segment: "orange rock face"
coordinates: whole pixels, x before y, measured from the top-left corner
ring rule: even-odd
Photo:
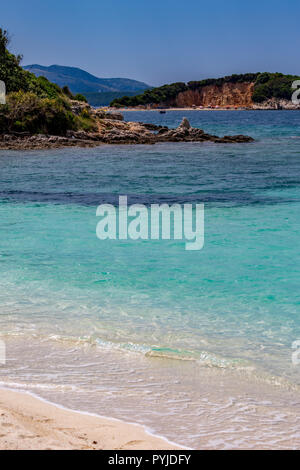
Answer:
[[[217,106],[224,107],[229,106],[246,107],[250,107],[253,105],[252,98],[254,87],[254,83],[248,83],[226,83],[221,86],[213,85],[206,86],[199,90],[190,90],[177,94],[175,105],[177,107],[190,107],[194,105],[207,107],[208,106]]]

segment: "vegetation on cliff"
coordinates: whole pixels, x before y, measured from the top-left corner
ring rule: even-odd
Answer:
[[[299,80],[300,77],[291,75],[285,75],[281,73],[266,73],[268,72],[259,74],[257,78],[255,83],[254,92],[252,98],[255,103],[260,103],[272,98],[291,100],[292,91],[292,84],[295,80]]]
[[[41,98],[32,92],[25,92],[21,90],[9,94],[7,98],[7,104],[0,107],[0,132],[23,132],[58,135],[64,135],[68,129],[77,129],[77,124],[75,116],[63,101],[46,98]]]
[[[71,100],[76,99],[82,101],[86,101],[85,97],[81,95],[74,97],[68,89],[62,89],[57,85],[49,81],[44,77],[37,77],[33,74],[23,69],[20,65],[22,58],[20,55],[16,56],[8,51],[9,38],[7,32],[0,28],[0,80],[5,82],[7,94],[7,103],[4,105],[0,105],[0,132],[18,132],[41,133],[59,135],[65,135],[67,130],[94,129],[95,125],[93,118],[87,114],[77,116],[72,112],[71,105]]]
[[[227,83],[250,83],[256,81],[259,74],[257,73],[249,73],[245,74],[232,74],[234,75],[213,79],[206,79],[199,81],[191,81],[187,83],[187,89],[194,90],[198,90],[203,87],[213,85],[217,86],[221,86]]]
[[[188,88],[186,84],[182,82],[177,82],[172,84],[159,87],[148,90],[146,90],[143,94],[131,97],[125,96],[121,98],[113,100],[110,106],[121,107],[133,106],[152,104],[160,104],[167,103],[176,98],[179,93],[187,90]]]
[[[150,90],[146,90],[143,94],[131,97],[127,96],[113,100],[110,106],[121,107],[134,107],[140,105],[153,105],[172,106],[176,99],[179,93],[187,91],[199,91],[205,87],[210,86],[214,86],[221,87],[225,84],[254,83],[254,90],[252,98],[253,102],[260,103],[271,98],[286,99],[291,99],[292,91],[292,82],[300,77],[290,75],[286,75],[279,73],[248,73],[246,74],[236,74],[214,79],[207,79],[199,81],[191,81],[186,84],[181,82],[154,88]]]
[[[125,91],[121,92],[94,92],[90,93],[90,92],[84,94],[89,104],[96,107],[105,106],[109,106],[109,105],[113,100],[121,98],[125,96],[125,95],[130,97],[135,96],[138,94],[136,93],[141,93],[141,91],[137,92],[137,91],[133,92],[129,91]]]

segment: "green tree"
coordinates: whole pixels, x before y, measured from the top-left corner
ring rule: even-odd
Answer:
[[[87,103],[88,102],[87,98],[83,95],[79,93],[75,95],[74,98],[75,100]]]

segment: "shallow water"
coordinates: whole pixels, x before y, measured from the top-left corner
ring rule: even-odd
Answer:
[[[193,446],[204,445],[201,413],[194,412],[205,395],[203,388],[187,379],[187,368],[208,366],[229,374],[246,370],[247,380],[282,383],[282,387],[300,385],[300,366],[292,363],[292,343],[300,337],[300,262],[299,245],[300,223],[300,112],[193,111],[160,113],[150,112],[125,112],[125,119],[177,126],[185,115],[193,125],[218,135],[245,133],[257,139],[250,144],[169,143],[152,146],[102,146],[97,148],[23,152],[0,151],[0,332],[7,337],[21,336],[20,343],[10,343],[7,366],[0,369],[6,382],[28,384],[36,380],[39,385],[33,388],[50,398],[49,380],[32,361],[37,341],[44,345],[45,361],[50,349],[56,360],[47,364],[60,387],[66,380],[65,358],[61,355],[61,341],[66,341],[68,354],[68,376],[76,390],[86,384],[84,394],[70,393],[69,401],[90,411],[145,423],[158,432],[176,440],[171,430],[181,417],[176,380],[183,381],[181,390],[189,404],[180,442]],[[183,241],[101,241],[96,238],[96,205],[103,203],[116,203],[119,195],[129,195],[129,203],[188,202],[205,202],[205,248],[198,252],[186,252]],[[134,412],[131,405],[128,374],[114,376],[107,373],[104,362],[109,364],[109,357],[122,371],[131,365],[141,380],[143,401],[155,387],[155,412],[146,416],[142,405]],[[106,386],[117,391],[109,405],[99,395],[96,410],[92,384],[100,387],[103,376],[107,377]],[[171,423],[164,422],[169,406],[164,396],[165,379],[161,378],[166,367],[169,372],[169,391],[175,403]],[[78,372],[72,359],[73,346],[83,351],[87,346],[90,357],[87,365],[76,349],[77,362],[84,361]],[[103,360],[97,371],[88,366],[101,351]],[[219,447],[239,445],[236,440],[220,437]],[[148,367],[154,367],[155,386],[147,379]],[[289,404],[283,399],[272,412],[285,408]],[[56,389],[54,401],[63,401]],[[190,360],[171,361],[171,369],[168,357]],[[299,415],[297,401],[292,413]],[[202,419],[209,424],[209,414]],[[292,425],[295,434],[298,423]]]

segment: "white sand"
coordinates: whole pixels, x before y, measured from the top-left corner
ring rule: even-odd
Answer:
[[[75,412],[63,409],[27,394],[5,390],[0,390],[0,450],[46,450],[72,449],[85,450],[89,449],[100,450],[119,450],[148,449],[159,450],[176,449],[176,446],[169,443],[163,439],[150,435],[141,426]]]

